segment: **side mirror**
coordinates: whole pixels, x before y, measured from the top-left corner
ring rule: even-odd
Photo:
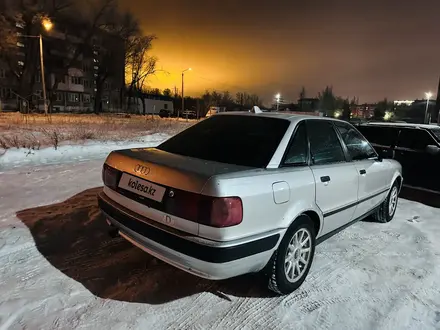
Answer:
[[[438,146],[434,145],[428,145],[425,150],[428,154],[433,155],[435,156],[440,154],[440,148]]]
[[[380,158],[384,159],[385,158],[390,159],[394,159],[395,154],[394,149],[385,149],[378,153]]]

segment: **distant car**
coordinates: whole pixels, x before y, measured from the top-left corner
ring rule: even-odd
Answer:
[[[167,118],[171,116],[171,112],[170,111],[165,109],[161,109],[159,112],[159,116],[162,118]]]
[[[196,112],[192,110],[185,110],[184,112],[183,110],[182,116],[183,118],[194,119],[197,117]]]
[[[212,116],[192,126],[156,147],[113,151],[106,159],[102,174],[104,187],[99,196],[99,206],[111,227],[111,232],[117,233],[148,253],[176,267],[203,278],[218,280],[253,272],[266,271],[270,290],[286,295],[301,286],[311,267],[316,245],[348,226],[371,215],[379,222],[388,222],[394,217],[400,189],[403,181],[400,164],[393,160],[383,160],[366,140],[351,124],[333,119],[291,114],[232,112]]]
[[[410,124],[408,123],[369,123],[357,126],[361,133],[370,141],[377,152],[383,155],[396,160],[401,163],[405,180],[405,185],[411,188],[440,192],[440,127],[436,125]]]

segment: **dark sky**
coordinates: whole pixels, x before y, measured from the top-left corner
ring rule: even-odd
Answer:
[[[161,66],[170,73],[166,76],[161,75],[151,79],[150,84],[157,88],[180,87],[180,71],[190,66],[194,70],[185,75],[185,90],[192,94],[200,93],[206,88],[227,89],[234,92],[239,89],[260,94],[269,103],[275,93],[280,92],[286,100],[296,100],[302,85],[306,86],[307,96],[311,97],[328,85],[333,85],[336,94],[346,97],[358,96],[361,102],[377,101],[386,97],[390,99],[409,99],[422,98],[427,90],[436,93],[440,67],[440,0],[301,0],[264,0],[245,1],[239,0],[126,0],[122,2],[139,17],[146,32],[158,34],[153,53],[159,57]]]

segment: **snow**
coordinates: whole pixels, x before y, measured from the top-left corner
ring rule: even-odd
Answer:
[[[417,203],[401,199],[394,220],[387,224],[359,222],[317,247],[315,259],[307,280],[298,291],[286,296],[274,296],[266,291],[264,279],[255,274],[218,282],[203,280],[176,269],[152,257],[121,239],[111,239],[107,234],[107,228],[98,211],[96,197],[101,181],[101,165],[106,152],[113,147],[90,145],[87,153],[81,153],[74,148],[66,148],[67,156],[49,160],[43,150],[24,166],[18,166],[17,159],[9,155],[6,168],[0,177],[0,329],[244,329],[440,329],[440,210]],[[79,157],[96,159],[82,162],[73,160]]]
[[[8,149],[2,156],[0,152],[0,170],[20,167],[24,166],[49,164],[72,163],[98,159],[103,159],[113,150],[155,146],[170,136],[160,133],[138,138],[137,141],[112,141],[106,142],[94,141],[90,141],[80,145],[71,145],[67,143],[60,146],[56,149],[54,147],[37,150],[31,150],[23,148],[17,149]]]

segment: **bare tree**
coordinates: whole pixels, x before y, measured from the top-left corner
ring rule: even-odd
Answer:
[[[49,98],[49,109],[51,109],[59,85],[68,74],[68,70],[74,67],[78,68],[81,64],[80,58],[85,55],[89,55],[94,46],[94,37],[102,33],[114,33],[118,28],[118,9],[116,0],[98,0],[93,2],[82,0],[76,0],[76,6],[69,16],[81,14],[82,20],[77,20],[79,23],[78,29],[65,30],[66,39],[63,43],[63,53],[70,55],[64,56],[58,61],[48,61],[49,65],[46,73],[47,77],[46,81],[50,81],[48,94]],[[112,53],[104,50],[101,54],[101,64],[99,65],[95,83],[99,83],[101,87],[114,67],[110,59]],[[98,94],[99,105],[102,97],[98,90],[95,93],[95,107],[96,105],[96,94]]]
[[[172,97],[172,91],[168,88],[167,88],[163,90],[163,94],[164,96],[169,98]]]
[[[146,36],[136,36],[131,39],[130,46],[127,50],[126,57],[126,75],[129,79],[128,88],[128,94],[127,107],[130,107],[131,98],[134,91],[141,91],[145,89],[148,78],[160,70],[157,69],[157,58],[149,54],[152,47],[152,42],[156,39],[156,35],[148,35]],[[144,112],[145,114],[145,108],[143,105]]]
[[[299,98],[302,99],[306,98],[306,90],[304,86],[303,85],[299,94]]]
[[[100,49],[95,49],[96,45],[91,44],[90,47],[93,51],[98,69],[95,76],[95,96],[94,107],[95,113],[99,113],[102,108],[103,87],[111,78],[115,78],[124,84],[123,78],[125,74],[119,70],[123,65],[125,69],[125,52],[121,53],[119,49],[124,48],[130,44],[130,39],[139,34],[140,32],[137,20],[129,13],[120,13],[115,6],[109,7],[103,20],[105,25],[103,33],[101,33],[105,47],[99,47]],[[117,86],[120,91],[119,98],[122,106],[122,93],[124,85]]]

